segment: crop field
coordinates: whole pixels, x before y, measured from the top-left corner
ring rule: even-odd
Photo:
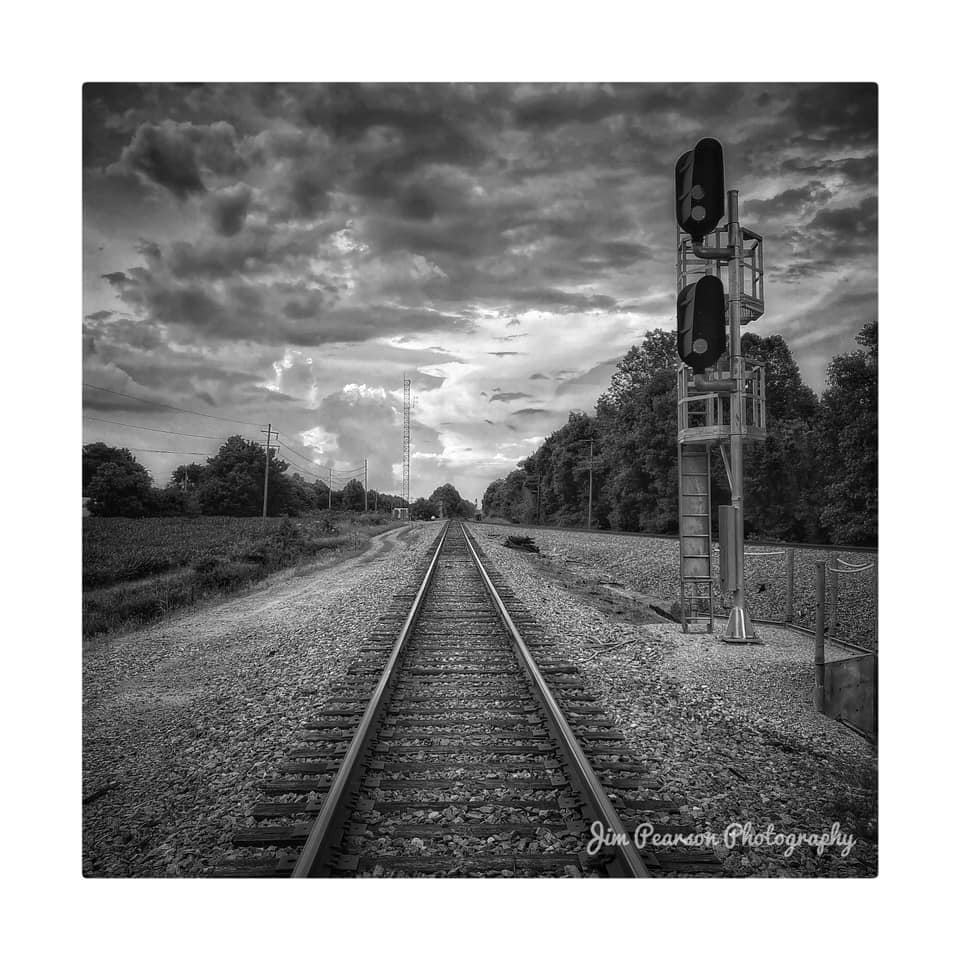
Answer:
[[[152,621],[174,608],[210,595],[227,592],[261,579],[271,572],[306,561],[322,552],[360,546],[374,533],[397,524],[381,515],[359,517],[350,513],[328,517],[284,518],[186,517],[132,519],[116,518],[83,518],[83,631],[85,638],[117,627]]]

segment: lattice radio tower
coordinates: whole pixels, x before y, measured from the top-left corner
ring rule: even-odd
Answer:
[[[402,490],[401,495],[406,503],[410,503],[410,395],[411,381],[405,378],[403,382],[403,428],[402,451]]]

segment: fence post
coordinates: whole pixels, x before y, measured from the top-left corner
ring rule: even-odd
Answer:
[[[818,560],[816,564],[816,622],[815,645],[815,705],[817,710],[822,713],[824,706],[824,630],[826,595],[825,582],[825,575],[826,561]]]
[[[837,628],[839,581],[838,574],[839,558],[836,554],[832,559],[832,563],[830,569],[830,612],[827,632],[829,636],[835,637]]]
[[[786,600],[785,623],[793,623],[794,613],[793,607],[794,601],[794,561],[795,557],[793,548],[786,549]]]

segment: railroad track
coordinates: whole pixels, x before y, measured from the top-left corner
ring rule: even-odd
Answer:
[[[256,825],[235,834],[234,845],[249,852],[220,866],[220,876],[622,876],[715,872],[721,867],[711,852],[639,851],[631,844],[614,844],[590,851],[590,841],[597,834],[631,836],[637,822],[668,817],[676,806],[655,797],[661,785],[624,753],[623,739],[587,692],[576,668],[560,659],[500,578],[485,568],[484,559],[460,522],[450,522],[437,538],[415,590],[399,593],[343,682],[302,732],[302,745],[293,750],[279,777],[264,784],[270,799],[251,811]],[[660,831],[695,832],[690,826],[659,823]]]

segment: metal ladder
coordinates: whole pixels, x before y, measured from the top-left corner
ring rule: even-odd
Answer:
[[[713,634],[714,626],[713,601],[713,579],[711,573],[710,478],[710,452],[708,443],[680,443],[678,459],[679,468],[680,560],[681,592],[680,603],[682,628],[685,634],[692,623],[709,624],[708,631]]]

